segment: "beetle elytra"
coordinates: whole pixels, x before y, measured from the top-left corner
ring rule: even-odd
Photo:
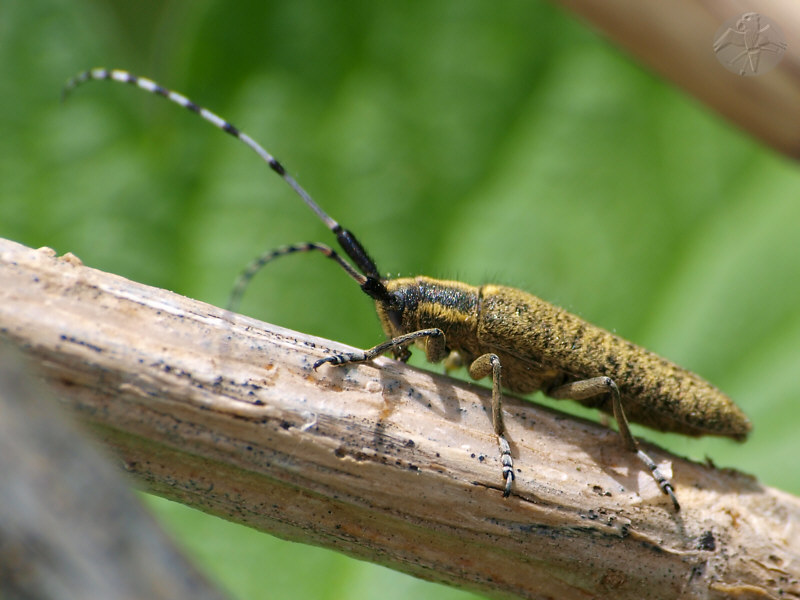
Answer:
[[[509,496],[515,476],[510,445],[506,439],[502,408],[502,387],[517,393],[540,391],[555,399],[570,399],[615,416],[623,446],[645,464],[664,494],[668,495],[677,511],[681,508],[671,485],[629,431],[628,420],[657,430],[675,432],[691,436],[716,435],[743,441],[752,427],[746,416],[725,394],[695,374],[651,352],[521,290],[492,284],[480,286],[423,277],[386,279],[356,237],[323,211],[277,160],[250,137],[210,111],[148,79],[120,70],[95,69],[81,73],[66,83],[65,94],[84,81],[105,79],[132,84],[183,106],[252,148],[301,198],[336,237],[341,248],[353,265],[326,244],[306,243],[284,246],[256,258],[239,277],[231,297],[231,307],[237,303],[250,279],[268,262],[291,253],[319,252],[338,263],[373,301],[388,340],[368,350],[328,356],[317,361],[313,368],[369,361],[390,350],[397,359],[408,360],[411,344],[422,347],[429,362],[439,362],[446,358],[467,365],[471,378],[492,377],[492,421],[500,452],[503,496]]]

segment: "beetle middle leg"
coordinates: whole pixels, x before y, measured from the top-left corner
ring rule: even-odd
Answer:
[[[367,362],[390,350],[401,360],[407,359],[410,354],[406,348],[409,344],[421,338],[427,338],[425,350],[426,358],[431,362],[439,362],[447,356],[447,352],[444,332],[437,328],[416,331],[393,338],[366,350],[332,355],[316,361],[313,366],[315,370],[323,364],[341,365],[351,363]],[[494,354],[484,354],[471,363],[468,371],[473,379],[481,379],[491,374],[493,383],[492,400],[492,414],[493,426],[500,450],[503,476],[505,483],[503,497],[509,496],[514,477],[510,446],[505,436],[505,430],[502,413],[501,370],[499,358]]]
[[[569,399],[578,401],[602,394],[611,393],[614,417],[617,422],[620,435],[626,449],[636,454],[641,461],[645,464],[664,494],[668,495],[672,501],[676,511],[680,510],[680,506],[675,495],[673,486],[662,474],[653,460],[641,449],[630,431],[622,405],[619,390],[612,378],[602,376],[568,383],[547,391],[547,395],[555,399]]]
[[[492,375],[492,418],[494,431],[496,435],[500,451],[503,477],[505,484],[503,496],[508,498],[515,476],[513,470],[513,461],[509,444],[505,436],[505,430],[502,412],[501,367],[499,357],[491,352],[480,356],[469,365],[469,375],[474,379],[480,379]]]

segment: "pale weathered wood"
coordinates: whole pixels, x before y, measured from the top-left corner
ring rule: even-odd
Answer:
[[[0,332],[38,362],[64,404],[93,426],[100,438],[121,456],[128,470],[147,490],[285,538],[328,547],[431,580],[450,583],[497,597],[558,598],[660,598],[787,597],[800,595],[800,499],[763,486],[750,476],[688,462],[652,447],[651,454],[671,476],[684,509],[677,515],[635,458],[625,453],[613,431],[511,398],[506,403],[506,422],[518,473],[514,491],[509,499],[501,498],[498,452],[489,419],[489,391],[386,359],[357,367],[311,369],[314,360],[340,345],[271,326],[218,308],[82,266],[78,260],[4,241],[0,245]]]
[[[778,150],[796,159],[800,158],[800,23],[800,2],[792,0],[556,0],[600,29],[639,60],[666,78],[674,82],[742,128]],[[776,23],[784,35],[787,47],[781,61],[772,71],[755,76],[744,77],[730,72],[719,63],[713,51],[713,44],[718,28],[728,19],[749,12],[763,14]]]
[[[121,472],[113,467],[55,401],[40,382],[35,381],[30,368],[16,351],[0,338],[0,532],[0,598],[7,600],[85,600],[89,599],[116,600],[164,599],[175,600],[221,600],[224,596],[191,566],[162,531],[129,488]]]

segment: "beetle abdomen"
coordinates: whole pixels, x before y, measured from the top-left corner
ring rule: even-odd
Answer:
[[[525,292],[512,288],[487,284],[480,289],[478,336],[482,349],[500,354],[505,385],[513,391],[525,393],[591,377],[606,376],[613,378],[619,388],[628,420],[659,430],[676,432],[688,435],[718,435],[743,440],[752,427],[744,414],[725,394],[697,375],[653,353]],[[610,397],[584,399],[582,403],[612,414]]]

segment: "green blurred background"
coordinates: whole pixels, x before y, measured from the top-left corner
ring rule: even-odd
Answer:
[[[61,84],[79,70],[96,66],[121,67],[156,79],[230,119],[277,155],[328,212],[359,234],[385,273],[456,278],[475,284],[492,280],[526,289],[698,372],[730,394],[751,417],[755,430],[747,444],[637,432],[683,455],[751,472],[766,483],[800,495],[798,375],[800,371],[800,174],[796,165],[764,148],[649,72],[566,13],[542,1],[512,0],[500,4],[478,0],[388,3],[299,0],[290,2],[5,0],[0,5],[0,235],[33,246],[75,252],[86,264],[216,304],[224,304],[237,271],[263,249],[297,241],[333,241],[304,205],[245,147],[177,107],[137,90],[101,81],[79,89],[63,107],[58,102]],[[470,596],[322,550],[286,542],[150,497],[148,503],[191,555],[236,598],[402,598],[466,598]],[[319,256],[296,256],[272,265],[250,288],[241,311],[279,325],[365,347],[383,337],[370,303],[341,271]]]

